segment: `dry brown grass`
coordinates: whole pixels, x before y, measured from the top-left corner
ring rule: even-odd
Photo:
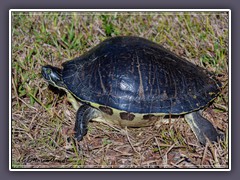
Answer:
[[[75,121],[75,111],[68,102],[64,93],[48,87],[42,78],[40,73],[42,64],[51,64],[60,67],[61,63],[80,55],[108,37],[120,35],[132,35],[144,37],[160,44],[179,55],[217,74],[224,87],[220,95],[211,106],[204,111],[204,115],[219,129],[227,135],[228,131],[228,40],[228,14],[224,12],[212,13],[179,13],[142,13],[138,12],[132,13],[39,13],[26,13],[14,12],[12,18],[12,132],[12,168],[229,168],[228,140],[214,144],[207,144],[206,147],[200,146],[189,127],[181,117],[176,118],[176,121],[169,124],[163,124],[159,127],[154,126],[142,128],[134,128],[122,129],[95,122],[89,123],[89,132],[82,142],[78,143],[72,138],[72,131]]]

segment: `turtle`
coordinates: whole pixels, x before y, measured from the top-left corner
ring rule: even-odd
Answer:
[[[212,123],[202,116],[202,110],[208,106],[219,94],[222,86],[220,81],[210,72],[199,66],[198,66],[166,49],[161,45],[141,37],[133,36],[118,36],[116,37],[108,38],[97,45],[81,56],[65,62],[62,65],[63,69],[49,65],[42,66],[42,76],[49,84],[58,88],[66,91],[70,101],[77,110],[74,129],[76,141],[82,141],[83,137],[87,134],[89,121],[100,118],[102,121],[116,124],[122,127],[139,127],[150,126],[159,121],[159,117],[170,116],[183,116],[191,128],[201,145],[205,145],[207,141],[215,142],[222,137],[221,133],[214,127]],[[81,102],[81,106],[76,105],[76,99]]]

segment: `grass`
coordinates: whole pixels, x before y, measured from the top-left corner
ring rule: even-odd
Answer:
[[[228,128],[228,83],[228,14],[223,12],[193,12],[189,13],[175,12],[156,12],[120,12],[116,13],[102,12],[12,12],[12,27],[11,31],[12,37],[12,90],[12,168],[19,168],[127,168],[131,167],[178,168],[225,168],[229,167],[228,152],[228,142],[221,142],[204,147],[200,146],[185,121],[179,117],[176,122],[167,125],[162,124],[160,128],[154,127],[121,129],[117,126],[113,128],[107,125],[94,122],[90,122],[88,135],[78,144],[72,137],[72,131],[75,121],[75,111],[67,101],[64,93],[48,87],[41,76],[41,66],[47,64],[61,67],[61,63],[81,55],[106,38],[121,35],[131,35],[140,36],[158,43],[177,54],[204,68],[215,73],[218,78],[224,85],[222,92],[212,105],[204,111],[204,115],[217,127],[225,133]]]

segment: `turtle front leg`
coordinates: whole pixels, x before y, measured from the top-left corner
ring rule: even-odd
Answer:
[[[187,121],[195,135],[201,144],[205,145],[206,143],[206,138],[213,142],[217,142],[217,139],[219,139],[223,138],[223,135],[218,133],[217,131],[212,124],[208,120],[201,116],[201,114],[198,110],[197,112],[193,112],[185,115],[185,120]]]
[[[100,116],[100,112],[96,109],[91,107],[91,106],[85,104],[81,106],[80,107],[77,112],[75,125],[74,129],[75,133],[75,138],[77,138],[77,141],[81,141],[86,134],[87,134],[88,128],[88,122],[92,119],[97,117]]]

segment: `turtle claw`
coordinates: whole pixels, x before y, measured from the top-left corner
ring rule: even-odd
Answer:
[[[79,133],[78,131],[75,135],[75,139],[76,138],[78,142],[83,140],[83,138],[86,134],[87,132],[87,130],[85,134],[79,134]]]
[[[74,136],[77,140],[78,142],[83,140],[83,138],[87,133],[88,130],[86,126],[85,130],[84,128],[79,128],[82,126],[80,125],[77,123],[76,122],[74,130],[75,132],[75,136]]]

